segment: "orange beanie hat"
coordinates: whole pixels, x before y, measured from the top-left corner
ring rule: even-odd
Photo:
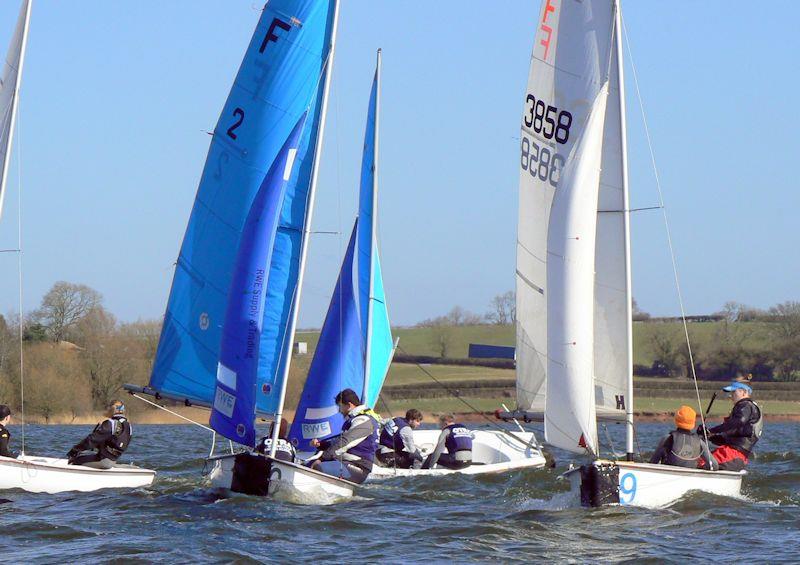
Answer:
[[[691,407],[684,405],[677,410],[674,418],[676,426],[679,428],[687,430],[691,430],[695,427],[696,413]]]

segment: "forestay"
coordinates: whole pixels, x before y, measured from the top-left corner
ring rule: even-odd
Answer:
[[[307,121],[299,140],[294,168],[285,189],[269,272],[260,345],[256,399],[257,413],[274,414],[279,400],[282,374],[291,346],[287,328],[295,293],[313,164],[320,124],[325,74],[329,68],[336,4],[334,0],[273,0],[264,8],[212,137],[209,152],[178,259],[150,384],[152,388],[165,395],[207,405],[213,403],[223,324],[237,249],[247,214],[269,168],[300,117],[307,111]]]
[[[10,151],[12,144],[20,84],[30,15],[30,6],[31,0],[24,0],[21,6],[16,26],[6,55],[0,88],[0,165],[2,173],[0,180],[0,216],[2,216],[6,182],[10,163]]]
[[[609,70],[613,43],[614,15],[613,2],[584,2],[545,0],[539,17],[521,126],[521,165],[517,260],[517,364],[518,402],[522,409],[546,412],[546,437],[552,444],[575,451],[596,450],[595,396],[594,385],[594,366],[607,366],[605,361],[595,359],[594,330],[595,308],[605,316],[609,307],[596,303],[594,276],[597,210]],[[601,235],[601,245],[605,250],[606,238]],[[617,324],[613,311],[611,325]]]

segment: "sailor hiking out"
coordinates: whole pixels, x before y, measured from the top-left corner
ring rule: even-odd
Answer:
[[[125,406],[120,400],[116,400],[109,405],[107,414],[108,418],[97,424],[92,432],[70,450],[67,455],[70,464],[105,469],[112,468],[117,460],[129,446],[132,435],[132,428],[125,415]]]
[[[709,440],[719,447],[714,450],[713,455],[719,464],[721,470],[739,471],[745,468],[753,454],[754,447],[761,437],[763,426],[763,415],[761,409],[750,397],[752,393],[752,388],[743,382],[734,381],[721,390],[730,393],[733,406],[730,415],[725,418],[722,424],[706,429]],[[703,433],[703,429],[698,429],[699,434]]]
[[[311,440],[310,444],[320,450],[320,456],[311,463],[311,467],[330,475],[340,477],[359,484],[364,482],[372,470],[376,450],[378,443],[378,430],[380,418],[375,412],[362,404],[357,394],[352,389],[344,389],[334,399],[345,418],[340,435],[321,441],[315,438]]]
[[[421,412],[416,409],[411,409],[406,412],[405,418],[398,417],[384,421],[379,440],[379,448],[376,456],[379,462],[385,466],[405,469],[412,468],[421,468],[424,458],[414,442],[413,430],[420,426],[423,418]]]
[[[447,414],[440,417],[441,432],[434,450],[428,457],[423,465],[424,469],[432,469],[437,465],[455,470],[460,470],[472,464],[472,446],[474,434],[462,424],[455,421],[454,415]]]
[[[696,413],[691,407],[683,405],[675,414],[674,420],[677,428],[663,437],[650,460],[650,464],[662,464],[695,469],[700,468],[711,470],[717,470],[717,461],[712,457],[707,445],[703,439],[694,432]]]

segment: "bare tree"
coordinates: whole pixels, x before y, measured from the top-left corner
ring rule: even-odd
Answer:
[[[646,321],[652,318],[650,314],[640,309],[635,299],[632,299],[632,321]]]
[[[37,313],[38,320],[48,328],[51,338],[57,342],[64,339],[67,331],[74,326],[90,312],[102,304],[102,297],[99,292],[85,285],[60,281],[55,283],[48,293],[43,297],[41,306]]]
[[[516,300],[514,291],[507,291],[506,293],[500,294],[494,297],[491,302],[491,309],[487,317],[489,320],[498,325],[506,325],[516,322]]]
[[[779,338],[790,340],[800,337],[800,302],[792,301],[788,301],[772,307],[769,311],[770,316],[775,325],[775,332]]]

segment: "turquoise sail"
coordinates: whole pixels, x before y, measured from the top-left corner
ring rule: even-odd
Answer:
[[[236,255],[247,214],[267,172],[298,119],[307,111],[307,122],[298,144],[294,169],[285,189],[271,260],[260,345],[256,410],[261,413],[274,413],[278,401],[281,370],[290,350],[286,329],[298,276],[300,252],[324,94],[322,87],[329,64],[336,13],[336,0],[273,0],[264,8],[212,137],[210,148],[177,263],[149,387],[163,396],[208,406],[213,402],[222,331]]]
[[[313,438],[323,439],[339,433],[342,420],[334,400],[335,395],[344,388],[352,388],[369,407],[374,407],[383,384],[393,353],[393,344],[389,322],[376,239],[376,194],[377,120],[379,88],[379,63],[372,88],[369,105],[362,163],[358,217],[339,276],[291,430],[289,436],[301,451],[309,449],[309,440]]]
[[[358,297],[362,327],[362,337],[365,354],[365,381],[361,391],[363,403],[374,409],[394,352],[385,299],[377,242],[377,178],[378,106],[380,91],[380,51],[378,51],[378,62],[371,90],[362,161],[359,201],[358,246]]]

